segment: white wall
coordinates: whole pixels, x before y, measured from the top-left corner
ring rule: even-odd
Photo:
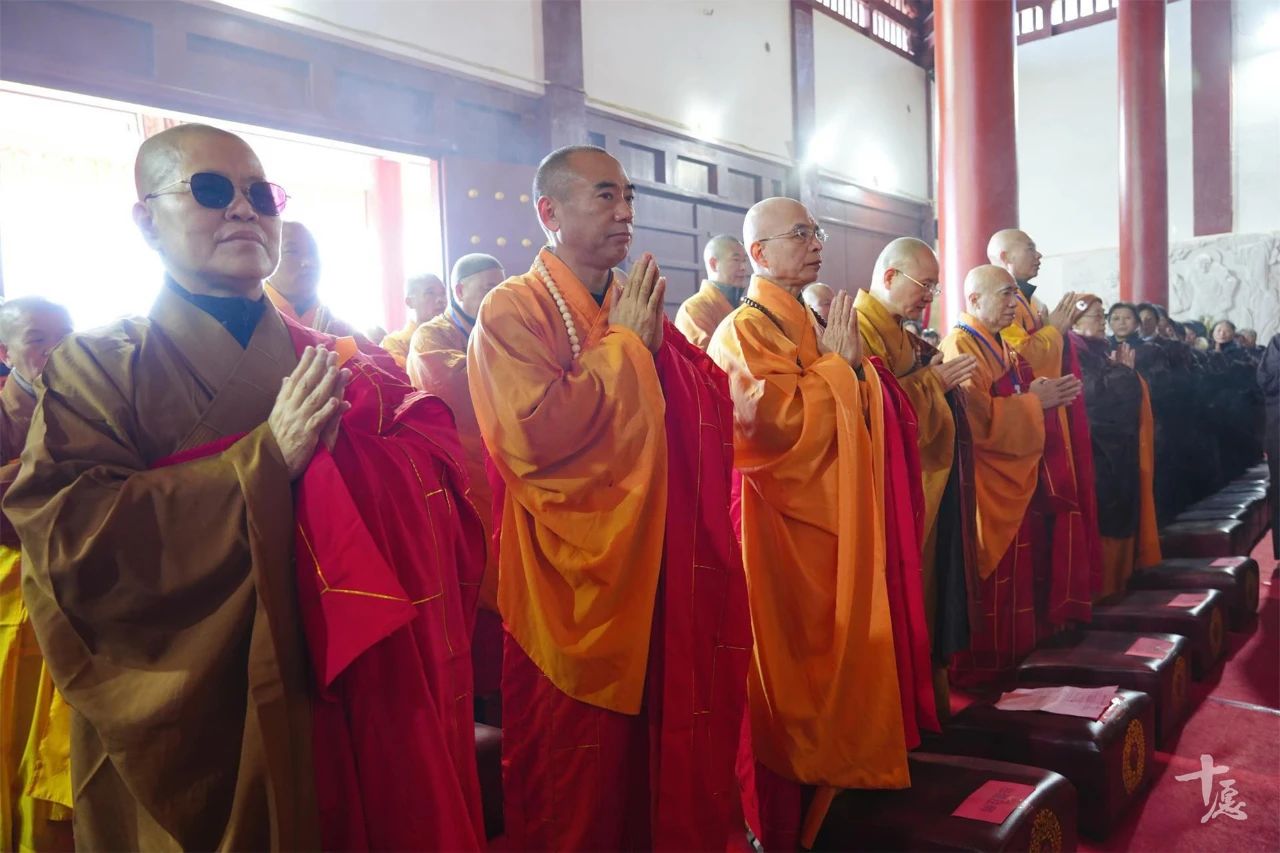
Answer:
[[[789,1],[785,0],[584,0],[582,7],[585,88],[589,106],[785,162],[793,158]]]
[[[211,0],[381,51],[407,57],[511,87],[540,94],[544,88],[540,0]]]
[[[1235,231],[1240,232],[1280,230],[1280,78],[1280,0],[1235,0],[1234,19],[1233,139],[1235,150]]]
[[[923,69],[840,22],[820,13],[814,15],[817,126],[813,151],[800,156],[811,156],[819,167],[868,187],[921,199],[928,199],[930,159],[927,144],[927,121],[926,74]]]

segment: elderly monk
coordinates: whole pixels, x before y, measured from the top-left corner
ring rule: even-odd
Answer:
[[[422,324],[414,333],[406,367],[412,386],[440,397],[452,410],[464,454],[469,480],[469,498],[480,517],[490,545],[479,595],[480,607],[472,640],[472,657],[477,699],[487,703],[481,714],[488,721],[500,725],[497,715],[490,712],[493,698],[500,690],[503,635],[501,619],[497,612],[497,542],[493,538],[492,492],[486,472],[486,456],[469,390],[467,370],[467,347],[479,308],[486,295],[507,277],[499,260],[485,253],[463,255],[453,266],[447,308]]]
[[[728,235],[719,235],[710,240],[704,250],[704,263],[708,276],[702,283],[700,290],[681,304],[674,321],[677,328],[694,345],[704,350],[717,326],[738,304],[748,277],[749,268],[745,250],[738,238]]]
[[[420,326],[444,312],[447,304],[445,286],[439,277],[430,272],[410,278],[406,285],[405,304],[409,312],[409,317],[404,327],[400,330],[380,337],[380,346],[389,353],[399,366],[405,367],[414,333]]]
[[[470,699],[469,623],[483,558],[481,525],[465,500],[455,432],[442,401],[411,391],[387,356],[364,357],[350,340],[321,335],[282,316],[263,295],[263,279],[277,264],[285,191],[267,181],[254,151],[235,135],[203,125],[180,125],[149,138],[137,152],[135,222],[165,264],[165,282],[150,313],[64,340],[46,364],[23,465],[4,507],[24,545],[23,594],[54,682],[71,707],[75,841],[84,849],[474,849],[484,844]]]
[[[1061,589],[1062,573],[1067,569],[1054,551],[1051,517],[1074,506],[1075,495],[1058,493],[1063,467],[1069,466],[1058,420],[1045,412],[1067,404],[1080,395],[1081,383],[1074,375],[1052,379],[1035,377],[1027,361],[1012,350],[1000,332],[1012,321],[1021,297],[1013,276],[995,265],[975,267],[964,279],[968,313],[962,313],[954,330],[941,343],[946,360],[975,357],[978,366],[962,384],[965,394],[965,411],[973,446],[977,536],[976,577],[969,590],[976,622],[971,625],[971,648],[958,656],[952,673],[966,681],[984,681],[1005,674],[1036,644],[1043,620],[1062,621],[1061,611],[1088,618],[1088,590]]]
[[[747,214],[743,232],[755,272],[742,304],[718,329],[707,352],[728,374],[735,407],[735,466],[742,477],[741,526],[755,644],[748,685],[752,761],[741,761],[748,817],[766,849],[796,848],[801,841],[802,805],[810,786],[822,786],[805,821],[806,837],[815,833],[835,788],[902,788],[908,785],[905,697],[900,688],[886,550],[901,545],[896,535],[888,543],[885,465],[890,422],[879,372],[864,354],[850,295],[835,294],[825,329],[801,300],[802,291],[817,278],[825,234],[802,203],[783,197],[760,201]],[[919,605],[919,534],[912,521],[904,556],[916,560],[915,601]],[[927,637],[922,632],[923,674],[928,688]]]
[[[337,318],[319,301],[318,290],[321,266],[317,242],[308,228],[299,222],[284,222],[281,231],[280,254],[279,265],[268,279],[265,288],[266,295],[279,312],[302,325],[336,337],[352,337],[367,344],[367,339],[353,327]]]
[[[1111,350],[1106,334],[1106,318],[1100,297],[1085,293],[1078,298],[1085,311],[1076,322],[1071,336],[1074,350],[1078,353],[1083,376],[1083,395],[1089,421],[1103,562],[1101,586],[1095,593],[1100,598],[1124,590],[1134,569],[1145,568],[1161,561],[1154,495],[1155,449],[1154,422],[1147,383],[1135,370],[1136,350],[1125,343]]]
[[[1034,295],[1036,288],[1030,281],[1040,270],[1042,255],[1038,252],[1034,242],[1023,230],[1005,229],[995,233],[988,242],[987,252],[990,263],[1006,270],[1016,280],[1018,290],[1015,316],[1008,328],[1001,330],[1003,339],[1029,363],[1038,377],[1053,378],[1063,375],[1063,338],[1080,314],[1076,295],[1068,291],[1051,312]]]
[[[528,273],[508,279],[483,300],[468,349],[468,378],[479,426],[497,476],[494,505],[499,532],[498,603],[508,635],[502,664],[504,823],[513,846],[522,849],[721,849],[742,838],[742,816],[734,769],[750,640],[742,562],[729,518],[732,412],[723,374],[662,315],[665,281],[648,253],[636,260],[628,276],[616,269],[631,247],[635,189],[617,160],[594,146],[570,146],[547,155],[536,172],[532,196],[549,245],[537,254]]]
[[[931,248],[918,238],[904,237],[890,241],[876,260],[869,291],[859,291],[855,299],[860,329],[868,353],[880,357],[896,377],[912,404],[918,424],[918,444],[924,496],[922,575],[925,613],[937,668],[934,684],[939,714],[945,717],[948,711],[946,665],[953,654],[968,646],[968,607],[965,589],[966,563],[971,557],[965,543],[972,540],[971,495],[962,494],[957,458],[956,396],[950,392],[971,376],[977,365],[975,357],[965,356],[944,362],[941,353],[905,329],[908,322],[918,321],[940,291],[938,259]],[[946,509],[941,521],[938,513],[945,502]]]
[[[814,313],[818,317],[825,323],[829,313],[835,293],[831,287],[823,283],[816,282],[805,287],[802,292],[803,301]]]
[[[72,794],[69,769],[70,713],[48,674],[20,591],[20,540],[7,518],[0,513],[0,708],[5,709],[0,719],[0,848],[11,850],[73,850],[71,823]],[[66,308],[39,297],[22,297],[0,304],[0,357],[12,372],[0,395],[0,498],[17,475],[36,403],[36,387],[52,350],[73,330]]]

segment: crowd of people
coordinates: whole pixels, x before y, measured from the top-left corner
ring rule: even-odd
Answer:
[[[635,189],[618,160],[592,145],[558,149],[539,165],[531,198],[548,243],[519,272],[482,253],[458,258],[449,276],[410,279],[404,328],[366,337],[319,302],[320,249],[304,224],[281,220],[287,198],[241,138],[193,123],[152,135],[137,152],[134,221],[167,270],[152,313],[74,335],[66,309],[36,297],[0,305],[0,353],[11,370],[0,396],[3,510],[0,530],[1,841],[26,849],[480,849],[486,842],[475,750],[475,721],[501,725],[504,834],[514,849],[745,849],[749,833],[768,851],[809,845],[841,790],[909,787],[908,752],[948,720],[950,688],[1000,680],[1047,634],[1090,619],[1090,605],[1160,558],[1158,525],[1262,455],[1261,400],[1267,398],[1274,488],[1280,336],[1261,355],[1246,330],[1171,320],[1163,309],[1068,292],[1051,309],[1034,296],[1041,254],[1023,230],[1000,230],[964,281],[965,309],[951,330],[921,327],[942,285],[934,249],[910,235],[890,241],[865,281],[819,284],[825,231],[795,199],[767,198],[747,211],[742,232],[707,242],[707,281],[667,320],[664,276],[653,256],[632,245]]]

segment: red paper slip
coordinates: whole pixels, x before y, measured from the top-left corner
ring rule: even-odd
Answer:
[[[1151,637],[1139,637],[1125,653],[1126,655],[1156,658],[1162,658],[1174,647],[1174,643],[1169,641]]]
[[[1012,812],[1034,792],[1035,786],[1027,784],[996,780],[991,780],[984,783],[957,807],[952,816],[984,821],[996,824],[1002,824]]]
[[[1213,560],[1210,564],[1211,567],[1231,567],[1235,566],[1239,563],[1241,558],[1237,557],[1224,557]]]
[[[1203,603],[1207,596],[1203,593],[1182,593],[1177,595],[1168,602],[1167,606],[1172,607],[1182,607],[1186,608],[1195,607]]]

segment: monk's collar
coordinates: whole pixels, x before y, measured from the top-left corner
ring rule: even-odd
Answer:
[[[444,313],[449,320],[464,336],[468,338],[476,323],[476,318],[469,315],[455,302],[451,293],[450,296],[450,301]]]
[[[739,288],[713,281],[708,279],[707,282],[713,285],[730,304],[732,307],[737,307],[745,291],[745,288]]]
[[[1022,295],[1026,300],[1030,301],[1037,288],[1036,285],[1031,284],[1029,280],[1016,280],[1017,286]]]
[[[15,383],[18,387],[29,395],[34,398],[36,395],[35,387],[29,382],[16,370],[10,370],[9,379]]]

